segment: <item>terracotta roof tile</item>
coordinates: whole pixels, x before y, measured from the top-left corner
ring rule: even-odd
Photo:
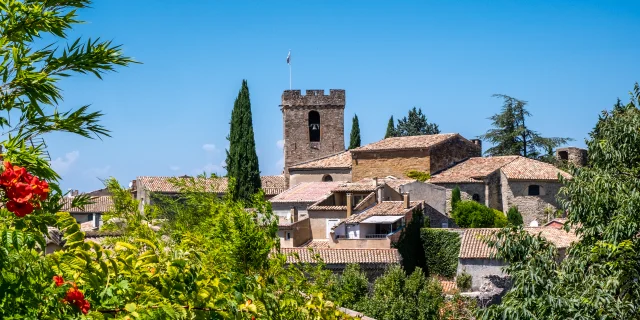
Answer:
[[[310,206],[309,206],[307,210],[316,211],[345,211],[347,210],[347,206],[340,206],[334,205],[326,206],[320,205],[317,203]]]
[[[325,248],[325,249],[329,248],[329,241],[327,240],[314,240],[312,239],[305,243],[300,246],[300,247],[309,248]]]
[[[61,210],[66,212],[73,213],[102,213],[107,212],[113,208],[113,201],[111,196],[100,196],[96,197],[91,197],[90,199],[92,203],[85,206],[82,209],[78,208],[71,208],[72,198],[68,198],[66,197],[61,200],[63,203],[63,207]]]
[[[431,183],[457,183],[482,182],[482,179],[494,172],[501,169],[508,179],[517,180],[557,180],[558,174],[562,174],[565,178],[571,178],[569,174],[559,169],[552,165],[540,161],[519,156],[497,156],[495,157],[474,157],[453,166],[433,176],[429,181]]]
[[[341,184],[338,182],[303,182],[281,193],[268,201],[276,203],[301,202],[315,202],[324,199],[327,195],[331,194],[331,190]]]
[[[440,281],[441,286],[444,294],[451,294],[457,291],[457,285],[455,281],[441,280]]]
[[[464,233],[462,237],[459,258],[490,258],[495,251],[495,249],[488,246],[485,242],[486,239],[493,239],[495,232],[499,231],[499,228],[478,228],[476,229],[465,229]],[[570,246],[572,242],[579,241],[575,233],[548,227],[526,227],[525,230],[533,235],[539,234],[558,248],[566,248]]]
[[[299,224],[303,222],[309,218],[305,218],[295,222],[291,222],[284,220],[286,219],[281,219],[278,224],[278,229],[281,230],[293,230],[294,227]]]
[[[372,202],[374,205],[375,203],[375,201],[370,201],[372,200],[376,197],[376,193],[374,192],[372,192],[364,198],[354,207],[354,211],[360,211],[365,209],[372,204],[368,202]]]
[[[339,224],[346,223],[358,223],[370,217],[375,216],[399,216],[404,215],[422,204],[422,201],[411,201],[411,207],[405,210],[403,201],[384,201],[379,203],[371,208],[358,214],[354,214],[349,217]],[[338,226],[336,225],[334,228]]]
[[[400,186],[411,183],[412,183],[418,180],[412,179],[390,179],[386,178],[388,179],[383,179],[379,181],[383,182],[391,188],[395,190],[398,190]]]
[[[287,263],[316,263],[315,257],[318,256],[327,264],[345,264],[349,263],[372,264],[399,264],[402,260],[400,255],[396,249],[343,249],[309,248],[281,248],[280,252],[287,255]],[[292,254],[298,254],[299,260]]]
[[[290,169],[316,169],[314,168],[329,169],[339,168],[342,169],[350,169],[352,166],[352,157],[350,151],[346,151],[340,153],[304,162],[291,166]]]
[[[142,176],[137,178],[136,187],[152,192],[173,193],[179,192],[179,188],[174,185],[171,181],[171,179],[187,179],[182,177]],[[280,175],[281,176],[262,176],[261,178],[263,190],[267,196],[277,195],[285,190],[285,181],[284,176]],[[220,178],[195,178],[195,182],[205,187],[208,192],[225,193],[227,190],[227,186],[228,182],[227,178],[222,177]]]
[[[338,192],[372,192],[376,190],[378,186],[373,179],[364,179],[356,182],[344,183],[340,184],[331,191]]]
[[[459,135],[457,134],[435,134],[433,135],[410,136],[402,137],[397,137],[389,138],[373,143],[352,150],[352,152],[367,151],[399,150],[416,149],[425,149],[445,141]]]

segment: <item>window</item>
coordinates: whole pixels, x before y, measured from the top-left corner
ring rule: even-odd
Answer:
[[[291,234],[290,232],[286,232],[285,240],[290,240],[291,238]]]
[[[540,186],[538,185],[530,185],[528,188],[528,195],[531,196],[536,196],[540,195]]]
[[[480,195],[478,194],[473,194],[472,199],[473,201],[480,202]]]
[[[87,220],[88,221],[92,221],[93,219],[93,213],[89,213],[87,217],[88,217]]]
[[[441,225],[442,228],[448,228],[448,222],[442,222]]]
[[[332,182],[333,180],[332,176],[330,175],[325,175],[324,177],[323,175],[322,181],[325,182]]]
[[[559,151],[558,155],[559,155],[560,160],[568,160],[568,152],[566,151]]]
[[[310,142],[320,142],[320,116],[318,112],[316,111],[310,111],[308,116],[309,116],[308,120],[309,124],[309,136]]]

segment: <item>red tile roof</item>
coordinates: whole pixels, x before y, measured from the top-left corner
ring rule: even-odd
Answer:
[[[107,212],[113,208],[113,201],[111,196],[99,196],[97,197],[91,197],[90,200],[92,203],[85,206],[82,209],[78,208],[71,208],[72,198],[66,197],[62,199],[63,205],[62,211],[72,213],[102,213]]]
[[[329,248],[329,241],[327,240],[314,240],[312,239],[305,243],[300,246],[300,247],[311,248]]]
[[[318,169],[316,168],[325,169],[350,169],[352,166],[352,157],[350,151],[346,151],[340,153],[316,159],[296,164],[290,167],[290,169]]]
[[[378,186],[373,179],[364,179],[356,182],[346,183],[341,183],[331,191],[335,192],[372,192],[376,190]]]
[[[384,201],[379,203],[371,208],[358,214],[353,214],[348,218],[343,221],[343,223],[358,223],[370,217],[375,216],[400,216],[410,212],[422,204],[422,201],[411,201],[410,209],[404,209],[404,201]],[[334,228],[338,226],[336,225]]]
[[[475,229],[465,229],[461,242],[459,258],[490,258],[495,251],[495,249],[490,247],[485,243],[485,239],[493,239],[495,232],[499,231],[499,228],[479,228]],[[579,241],[574,232],[568,232],[550,227],[526,227],[525,230],[533,235],[539,234],[548,241],[558,248],[567,248],[574,242]]]
[[[441,280],[440,281],[441,286],[444,294],[451,294],[456,292],[457,290],[457,285],[455,281]]]
[[[316,202],[323,199],[328,195],[331,194],[331,190],[340,185],[340,182],[303,182],[281,193],[268,201],[275,203],[304,202]]]
[[[403,150],[414,149],[426,149],[460,135],[456,134],[435,134],[433,135],[410,136],[402,137],[397,137],[389,138],[373,143],[351,150],[352,152],[369,151]]]
[[[396,249],[343,249],[309,248],[281,248],[280,252],[287,255],[287,263],[315,263],[317,255],[325,264],[346,264],[350,263],[371,264],[398,264],[403,260]],[[293,255],[298,254],[299,259]]]
[[[569,174],[559,169],[552,165],[540,161],[519,156],[497,156],[495,157],[474,157],[453,166],[433,176],[428,182],[433,183],[468,183],[481,182],[486,177],[497,170],[501,169],[508,179],[515,180],[558,180],[558,173],[567,178],[572,178]]]
[[[174,179],[188,179],[183,177],[144,176],[142,176],[137,178],[136,187],[142,189],[153,192],[172,193],[176,193],[181,190],[173,184],[171,180]],[[268,196],[276,195],[284,191],[285,187],[285,181],[284,176],[280,175],[281,176],[262,176],[261,179],[263,189]],[[224,177],[219,178],[194,178],[195,183],[205,187],[208,192],[223,193],[227,191],[228,180]]]

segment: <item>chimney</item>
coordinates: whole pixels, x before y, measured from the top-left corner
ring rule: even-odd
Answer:
[[[376,176],[374,179],[374,186],[377,187],[378,185],[378,179]]]
[[[101,214],[99,213],[95,213],[93,216],[93,227],[97,229],[101,228],[100,227]]]
[[[409,193],[404,193],[403,196],[403,204],[405,209],[409,209],[411,206],[410,197]]]
[[[296,207],[294,206],[290,209],[290,213],[292,221],[290,222],[297,222],[299,217],[298,216],[298,211]]]
[[[481,153],[482,153],[482,140],[478,139],[470,139],[471,142],[479,148]]]
[[[347,217],[347,218],[351,216],[352,212],[353,202],[353,198],[352,193],[347,193],[346,196]]]

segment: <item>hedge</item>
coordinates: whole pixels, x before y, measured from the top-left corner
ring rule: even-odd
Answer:
[[[426,269],[430,276],[439,275],[444,277],[451,278],[455,276],[457,269],[460,246],[460,237],[458,233],[441,229],[427,228],[421,229],[421,241],[424,249]]]

